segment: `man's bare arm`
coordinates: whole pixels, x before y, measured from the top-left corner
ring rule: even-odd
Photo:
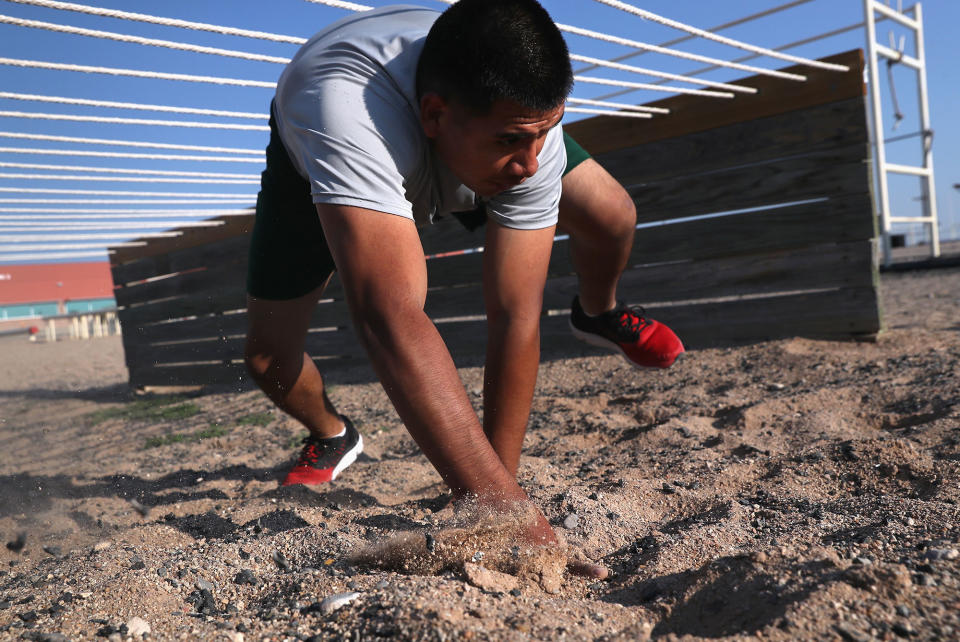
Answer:
[[[543,290],[554,237],[554,227],[537,230],[518,230],[506,228],[491,222],[488,226],[484,256],[484,295],[488,320],[488,341],[484,382],[484,429],[503,464],[512,475],[516,474],[538,371],[540,342],[539,332]]]
[[[425,261],[417,232],[412,220],[360,208],[320,204],[317,209],[340,275],[358,334],[387,393],[414,439],[456,495],[476,494],[485,503],[506,505],[527,499],[513,477],[503,465],[483,433],[445,344],[423,309],[427,286]],[[544,540],[552,540],[553,534],[543,520]]]

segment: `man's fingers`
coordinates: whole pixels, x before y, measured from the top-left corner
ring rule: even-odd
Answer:
[[[585,561],[575,560],[570,560],[567,565],[568,570],[571,574],[593,579],[603,580],[609,576],[609,570],[604,566]]]

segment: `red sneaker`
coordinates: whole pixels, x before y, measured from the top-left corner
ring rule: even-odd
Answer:
[[[674,363],[679,355],[685,351],[680,340],[672,330],[662,323],[645,317],[643,309],[639,306],[629,307],[619,301],[614,309],[596,316],[589,316],[583,310],[577,297],[572,301],[572,309],[569,321],[572,332],[578,338],[592,345],[612,350],[621,354],[632,366],[640,368],[668,368]]]
[[[332,481],[345,469],[354,462],[363,449],[363,439],[348,418],[342,417],[345,428],[345,435],[326,439],[316,439],[311,436],[305,437],[303,448],[296,464],[287,475],[282,484],[286,486],[297,484],[314,485]]]

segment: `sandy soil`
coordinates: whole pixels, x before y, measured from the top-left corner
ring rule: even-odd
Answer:
[[[960,269],[885,274],[882,285],[888,331],[874,344],[797,339],[691,353],[669,372],[636,373],[614,357],[594,356],[544,364],[521,467],[520,481],[572,546],[613,570],[606,582],[562,576],[555,555],[513,551],[508,525],[487,523],[478,529],[444,530],[453,512],[436,474],[414,446],[378,386],[337,380],[331,395],[344,413],[355,419],[367,443],[366,453],[334,483],[318,489],[280,488],[276,482],[295,455],[301,428],[276,412],[258,392],[224,392],[191,397],[134,397],[126,392],[122,352],[118,338],[41,345],[18,338],[0,340],[0,539],[0,639],[122,639],[149,628],[154,639],[530,639],[715,639],[831,640],[958,639],[960,633]],[[392,545],[398,533],[405,538],[390,568],[355,563],[355,554]],[[479,405],[480,372],[465,368],[462,379]]]

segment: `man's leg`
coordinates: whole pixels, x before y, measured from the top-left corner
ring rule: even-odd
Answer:
[[[636,220],[636,212],[632,200],[622,186],[593,159],[588,158],[578,164],[564,176],[559,215],[559,227],[570,235],[570,255],[579,280],[579,296],[573,300],[570,322],[575,336],[591,344],[618,352],[634,367],[668,368],[685,349],[678,337],[666,325],[645,317],[642,308],[623,305],[617,301],[617,284],[628,262],[633,243]]]
[[[320,439],[332,437],[343,431],[344,425],[326,394],[321,376],[312,360],[303,350],[311,317],[324,285],[305,295],[291,300],[267,300],[248,295],[248,311],[249,327],[245,349],[245,359],[248,370],[256,383],[278,407],[302,423],[314,438]]]
[[[570,256],[579,279],[579,298],[585,312],[594,315],[611,310],[616,304],[616,291],[619,278],[626,266],[633,243],[636,220],[636,211],[632,200],[622,186],[592,158],[587,158],[563,176],[559,215],[559,228],[570,235]]]

